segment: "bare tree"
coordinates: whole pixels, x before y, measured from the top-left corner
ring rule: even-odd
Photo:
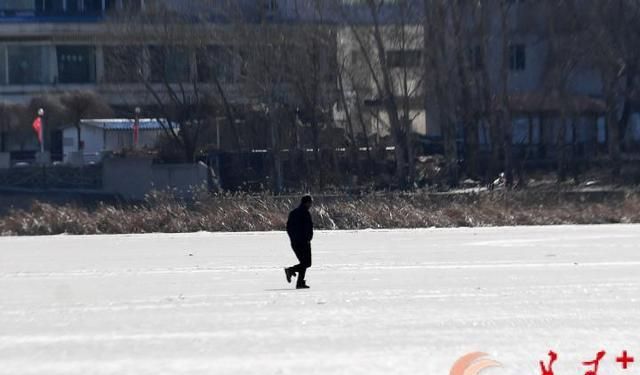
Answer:
[[[608,136],[609,155],[612,160],[614,176],[619,173],[622,147],[630,121],[633,99],[633,95],[636,90],[640,65],[640,52],[637,47],[640,42],[640,3],[633,0],[612,0],[592,2],[588,8],[574,0],[571,4],[573,9],[583,20],[584,29],[581,40],[583,48],[589,51],[588,58],[592,65],[598,69],[601,75],[604,96],[607,108],[606,121]]]
[[[415,159],[413,122],[416,116],[413,104],[422,93],[422,82],[425,73],[421,68],[422,52],[422,26],[417,16],[422,10],[412,1],[402,1],[390,2],[382,0],[365,0],[363,6],[366,10],[367,24],[358,23],[353,14],[343,10],[342,15],[349,37],[353,42],[367,72],[367,79],[371,85],[376,101],[383,110],[384,117],[376,120],[387,122],[395,148],[396,168],[396,181],[399,186],[406,187],[413,185],[415,174]]]
[[[121,47],[113,47],[107,59],[116,67],[116,76],[128,76],[137,83],[142,84],[145,89],[151,111],[163,128],[167,136],[182,150],[186,161],[193,161],[199,149],[205,141],[202,137],[220,114],[228,119],[229,126],[235,126],[234,114],[228,102],[224,88],[220,82],[222,73],[217,65],[218,61],[209,58],[215,43],[215,28],[204,13],[198,18],[195,12],[210,2],[203,0],[194,2],[186,9],[178,9],[159,3],[151,3],[142,12],[124,13],[114,18],[110,25],[108,39],[119,38]],[[234,130],[234,144],[239,145],[237,134]]]
[[[0,103],[0,152],[8,152],[8,139],[10,138],[10,134],[14,133],[15,135],[16,130],[20,128],[20,121],[26,111],[26,107],[24,105],[15,103]]]
[[[66,115],[71,123],[76,127],[78,145],[77,143],[78,150],[82,150],[83,146],[81,130],[81,120],[89,118],[104,118],[112,116],[113,112],[105,100],[92,91],[72,91],[63,93],[60,97],[60,101],[65,108]]]

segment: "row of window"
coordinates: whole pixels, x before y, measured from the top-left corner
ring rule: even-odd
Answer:
[[[111,83],[131,83],[146,80],[153,82],[167,82],[171,83],[188,82],[197,77],[198,81],[208,83],[217,80],[224,83],[232,82],[234,78],[235,57],[228,48],[220,46],[211,46],[194,51],[186,48],[169,48],[157,46],[148,46],[144,48],[133,46],[120,46],[116,47],[104,47],[105,81]],[[191,71],[193,66],[196,71]]]
[[[211,46],[195,52],[184,48],[166,48],[155,46],[142,47],[124,46],[111,47],[105,46],[102,50],[104,72],[103,81],[110,83],[135,83],[144,79],[153,82],[189,82],[195,76],[202,82],[212,82],[216,79],[222,82],[232,82],[234,75],[234,57],[228,49],[218,46]],[[40,46],[36,45],[0,45],[0,84],[18,85],[59,83],[64,84],[96,83],[97,79],[98,56],[96,47],[83,45]],[[196,71],[191,71],[193,65]]]
[[[234,62],[236,58],[228,48],[217,46],[211,46],[194,52],[185,48],[166,48],[155,46],[143,48],[135,46],[104,46],[103,50],[104,58],[104,81],[114,83],[138,82],[144,78],[154,82],[189,82],[195,75],[201,82],[211,82],[217,79],[223,82],[231,82],[234,77]],[[10,45],[5,47],[0,46],[0,84],[9,84],[13,85],[59,83],[96,83],[96,48],[92,46],[69,45],[55,46]],[[421,50],[409,50],[405,51],[389,51],[387,55],[388,64],[392,67],[419,67],[423,58]],[[526,69],[526,49],[523,44],[510,46],[510,70],[521,71]],[[473,66],[480,69],[483,65],[479,50],[475,49],[471,57]],[[193,61],[196,71],[192,72]],[[246,64],[240,63],[240,70]]]
[[[55,47],[43,46],[30,46],[16,45],[14,46],[0,47],[0,83],[17,85],[30,84],[41,84],[57,82],[62,83],[76,83],[95,82],[96,76],[95,48],[87,46],[59,46]]]
[[[423,59],[423,55],[421,50],[393,50],[387,52],[387,62],[390,67],[395,68],[405,67],[406,68],[413,68],[421,66]],[[513,44],[509,46],[509,69],[512,71],[522,71],[526,70],[527,64],[527,60],[526,45],[522,44]],[[469,58],[471,66],[474,70],[479,70],[484,68],[484,62],[482,56],[481,47],[477,46],[470,51]]]
[[[588,143],[594,140],[601,144],[606,142],[607,138],[607,133],[604,119],[601,118],[597,120],[587,117],[581,117],[570,122],[562,123],[559,118],[545,118],[543,122],[540,116],[534,116],[532,117],[519,117],[514,119],[512,123],[512,143],[515,145],[533,145],[566,143],[564,144],[577,143]],[[491,143],[490,139],[489,126],[485,123],[481,123],[479,129],[479,140],[480,144],[486,145]]]
[[[82,14],[95,15],[99,15],[109,11],[122,9],[133,10],[144,9],[146,0],[0,0],[0,17],[30,16],[28,15],[47,16],[74,15]],[[279,10],[279,0],[260,0],[257,5],[267,12],[273,12]]]
[[[68,15],[85,14],[101,14],[109,10],[124,9],[139,9],[144,6],[144,0],[2,0],[0,3],[0,16],[8,17],[33,15],[46,16]]]

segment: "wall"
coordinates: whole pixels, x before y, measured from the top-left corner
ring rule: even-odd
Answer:
[[[172,189],[178,197],[189,198],[194,188],[199,187],[208,188],[208,167],[203,163],[196,164],[162,165],[153,165],[151,159],[141,158],[110,158],[103,161],[103,188],[105,192],[117,194],[126,199],[133,200],[143,200],[147,194],[153,190],[163,190]]]
[[[106,130],[104,149],[110,151],[120,151],[123,149],[133,147],[133,130]],[[151,148],[155,147],[160,137],[164,131],[161,129],[140,129],[139,134],[138,147],[147,147]]]
[[[81,138],[84,143],[84,148],[83,153],[87,156],[92,156],[90,157],[85,157],[85,161],[96,161],[97,155],[104,149],[103,130],[92,126],[83,125],[81,128]],[[74,127],[70,127],[63,130],[63,145],[64,161],[67,162],[71,153],[78,150],[77,129]]]
[[[152,160],[145,158],[112,158],[104,160],[103,165],[103,189],[105,192],[117,194],[126,199],[141,200],[152,189]]]
[[[153,187],[160,190],[167,189],[175,190],[176,194],[181,197],[189,197],[195,188],[208,188],[208,168],[203,162],[196,164],[186,164],[152,165],[152,183]]]
[[[0,153],[0,169],[6,169],[10,167],[11,163],[10,157],[10,153]]]
[[[81,128],[81,137],[84,142],[84,149],[83,151],[85,162],[99,162],[101,153],[105,151],[119,152],[127,148],[132,148],[133,144],[133,130],[104,130],[100,127],[83,125]],[[77,151],[77,131],[75,127],[68,127],[63,132],[63,145],[64,161],[68,163],[71,153]],[[151,148],[155,147],[158,141],[159,137],[163,134],[163,130],[149,130],[145,129],[139,131],[139,143],[138,147],[147,147]]]

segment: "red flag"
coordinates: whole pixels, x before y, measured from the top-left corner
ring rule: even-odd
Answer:
[[[139,120],[136,119],[134,122],[133,127],[133,137],[134,145],[138,146],[139,134]]]
[[[43,140],[42,127],[42,120],[40,116],[38,116],[34,121],[32,126],[37,135],[39,143],[42,144]]]

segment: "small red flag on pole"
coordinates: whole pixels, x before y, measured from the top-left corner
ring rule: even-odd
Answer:
[[[41,145],[43,144],[42,124],[42,120],[40,116],[38,116],[33,122],[33,128],[37,135],[40,146]]]

